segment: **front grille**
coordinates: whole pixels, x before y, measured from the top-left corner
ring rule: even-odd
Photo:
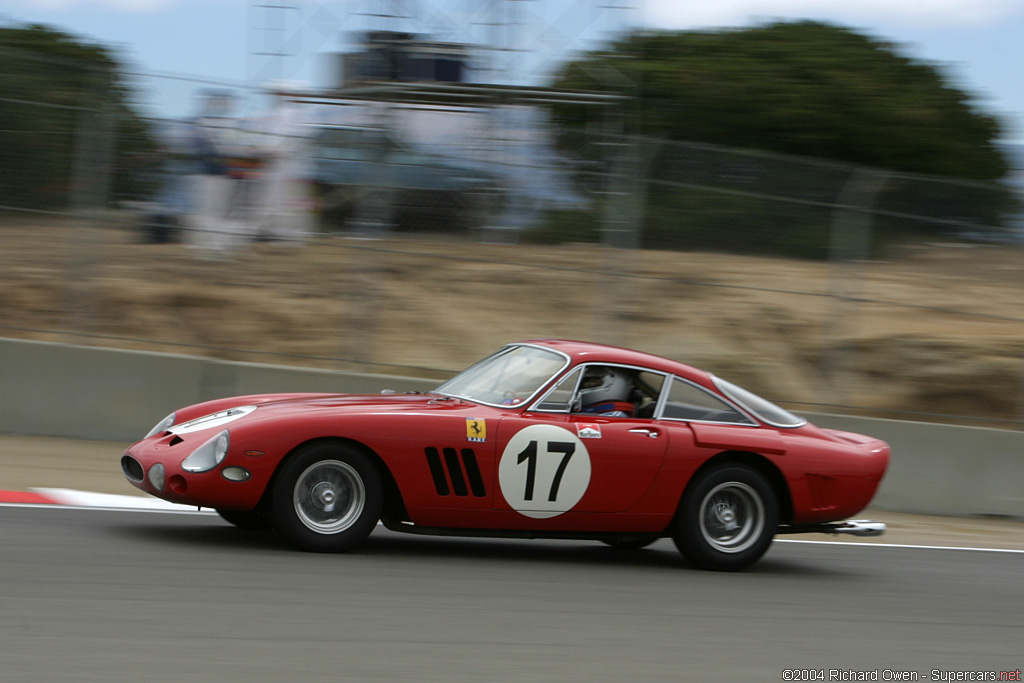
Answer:
[[[461,449],[461,453],[454,448],[444,448],[440,451],[434,447],[426,447],[425,452],[428,466],[438,495],[443,496],[455,495],[462,497],[468,496],[471,491],[474,497],[485,497],[486,491],[475,454],[472,449]]]
[[[142,465],[133,457],[126,454],[122,456],[121,461],[122,470],[125,476],[130,480],[137,483],[141,483],[144,478],[144,471]]]

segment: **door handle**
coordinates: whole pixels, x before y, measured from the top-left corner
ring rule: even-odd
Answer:
[[[628,430],[631,433],[645,434],[650,438],[657,438],[660,436],[660,432],[656,429],[650,428],[633,428]]]

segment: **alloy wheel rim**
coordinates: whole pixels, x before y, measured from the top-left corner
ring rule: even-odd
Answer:
[[[717,551],[728,553],[737,553],[745,551],[757,543],[765,526],[765,509],[763,500],[754,488],[742,482],[726,482],[716,486],[704,497],[699,510],[699,527],[703,539]]]
[[[293,505],[299,519],[308,529],[321,534],[336,534],[351,528],[360,517],[366,502],[366,493],[362,479],[351,465],[337,460],[319,461],[307,468],[297,479],[293,491]]]

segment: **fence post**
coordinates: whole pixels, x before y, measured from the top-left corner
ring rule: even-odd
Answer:
[[[352,223],[351,238],[370,240],[386,240],[390,238],[395,226],[395,169],[392,151],[396,133],[394,104],[387,96],[379,102],[371,103],[372,130],[380,133],[379,138],[364,135],[360,143],[366,154],[367,173],[360,181]],[[347,273],[344,279],[346,314],[340,331],[339,360],[342,366],[346,360],[367,363],[376,361],[376,345],[386,278],[387,253],[385,249],[369,248],[362,249],[350,244]]]
[[[601,233],[604,252],[603,265],[598,276],[615,283],[600,290],[603,298],[596,305],[594,338],[608,343],[624,346],[629,344],[630,325],[635,297],[637,263],[643,229],[647,189],[646,174],[653,151],[659,147],[660,141],[645,144],[645,138],[623,137],[620,142],[615,143],[618,147],[608,179],[603,227]]]
[[[98,308],[98,293],[95,289],[95,274],[102,249],[99,232],[103,213],[108,204],[111,184],[115,113],[109,104],[102,104],[95,108],[84,107],[79,110],[74,143],[75,147],[71,172],[69,202],[70,213],[74,218],[65,286],[65,330],[73,336],[79,336],[82,343],[89,343],[89,335],[95,331]],[[91,97],[97,94],[93,91],[86,96]]]
[[[872,209],[890,174],[889,170],[867,167],[855,167],[840,192],[834,209],[830,239],[830,258],[832,269],[828,294],[831,298],[831,314],[827,316],[823,345],[821,373],[823,385],[819,390],[819,402],[832,404],[847,404],[856,396],[855,375],[852,371],[855,338],[857,329],[858,301],[863,292],[863,263],[869,259],[872,235]]]

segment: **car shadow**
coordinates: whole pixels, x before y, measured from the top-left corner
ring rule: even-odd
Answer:
[[[434,536],[430,537],[398,533],[380,534],[374,533],[357,552],[383,557],[444,559],[499,560],[503,562],[528,562],[547,561],[571,564],[578,563],[594,565],[646,567],[650,568],[667,567],[676,570],[680,567],[692,567],[675,549],[669,541],[663,541],[643,549],[627,550],[613,548],[596,541],[580,540],[519,539]]]
[[[617,549],[596,541],[580,540],[517,539],[417,535],[398,533],[378,528],[364,543],[345,555],[406,561],[425,560],[456,560],[534,563],[539,562],[580,565],[675,571],[683,569],[701,572],[677,551],[671,540],[665,538],[643,549]],[[133,525],[123,523],[109,528],[115,534],[147,543],[199,549],[297,554],[301,552],[274,530],[261,531],[240,529],[214,517],[199,524],[164,521]],[[857,572],[830,562],[782,556],[770,549],[767,555],[753,566],[742,571],[744,575],[820,578],[834,579],[860,576]]]
[[[150,544],[158,543],[163,545],[172,544],[180,546],[260,550],[273,549],[290,552],[294,550],[292,546],[278,534],[270,530],[248,530],[235,527],[225,522],[198,525],[163,522],[133,525],[122,523],[109,526],[108,530],[114,534]]]
[[[345,554],[350,555],[408,560],[417,559],[457,559],[516,561],[526,562],[549,561],[568,563],[605,564],[609,566],[691,567],[667,539],[647,548],[635,550],[615,549],[595,541],[579,540],[533,540],[465,537],[427,536],[397,533],[378,528],[364,543]],[[302,553],[274,530],[242,530],[214,517],[200,524],[175,521],[150,521],[138,524],[117,523],[107,527],[110,533],[148,544],[187,546],[197,549],[217,548],[276,551],[292,553]]]

